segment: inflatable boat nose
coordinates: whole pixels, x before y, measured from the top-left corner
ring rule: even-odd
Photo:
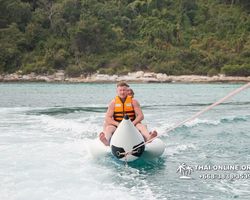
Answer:
[[[129,118],[130,117],[126,114],[124,117],[125,120],[128,120]]]

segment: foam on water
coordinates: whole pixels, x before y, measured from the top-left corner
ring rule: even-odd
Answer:
[[[65,133],[69,133],[69,132],[73,134],[78,134],[84,132],[92,132],[96,131],[96,127],[91,120],[88,121],[84,123],[84,124],[79,121],[79,122],[74,119],[61,119],[49,116],[44,115],[40,116],[41,120],[41,121],[47,130],[53,131],[53,130],[58,132],[61,131]]]
[[[77,120],[86,123],[81,123],[71,119],[62,119],[44,115],[22,115],[14,120],[20,123],[22,130],[17,131],[17,135],[9,135],[5,138],[1,134],[1,143],[0,150],[4,152],[1,156],[1,181],[2,179],[0,197],[6,199],[72,199],[72,194],[74,199],[101,199],[99,197],[113,199],[132,199],[144,198],[152,196],[152,192],[146,183],[137,178],[139,171],[133,168],[128,169],[122,166],[119,173],[113,172],[117,168],[112,168],[110,162],[116,165],[115,161],[110,158],[103,158],[97,162],[89,152],[89,145],[92,139],[90,139],[95,131],[103,127],[99,125],[95,125],[94,121],[95,117],[82,118]],[[144,190],[138,194],[139,188]],[[13,127],[13,120],[10,125]],[[135,180],[138,183],[134,184]]]

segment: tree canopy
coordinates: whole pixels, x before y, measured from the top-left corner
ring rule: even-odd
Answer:
[[[87,75],[96,72],[119,75],[141,70],[172,75],[188,75],[192,74],[203,75],[216,75],[220,73],[233,76],[250,76],[250,0],[244,0],[107,0],[0,0],[0,73],[11,73],[18,71],[25,73],[35,72],[39,74],[53,72],[59,69],[63,69],[71,76]]]

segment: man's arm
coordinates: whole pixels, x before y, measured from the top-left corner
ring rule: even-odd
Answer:
[[[105,121],[106,119],[107,124],[111,124],[117,126],[119,125],[119,122],[115,121],[113,117],[114,113],[115,104],[115,100],[114,100],[110,102],[108,109],[106,113],[106,117]]]
[[[139,103],[136,99],[132,98],[132,105],[134,109],[136,117],[134,121],[132,122],[134,126],[138,123],[142,121],[144,119],[144,115],[141,108]]]

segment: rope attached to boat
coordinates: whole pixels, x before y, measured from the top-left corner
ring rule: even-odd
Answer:
[[[156,136],[147,141],[140,145],[130,151],[123,153],[125,154],[125,158],[126,160],[126,155],[133,154],[129,152],[131,152],[135,151],[138,148],[146,144],[151,142],[152,141],[156,138],[162,136],[162,135],[167,133],[172,130],[173,130],[178,127],[191,120],[205,112],[209,110],[215,106],[230,98],[235,95],[242,91],[250,86],[250,82],[246,84],[232,93],[226,96],[220,100],[213,104],[207,107],[199,112],[193,116],[187,119],[164,132],[163,133]],[[127,166],[127,163],[126,164]]]
[[[135,153],[137,153],[141,150],[137,148],[134,148],[138,150],[135,150],[133,152],[133,150],[126,152],[121,153],[118,155],[124,155],[125,156],[125,160],[126,166],[128,166],[127,159],[127,155],[131,155]]]

